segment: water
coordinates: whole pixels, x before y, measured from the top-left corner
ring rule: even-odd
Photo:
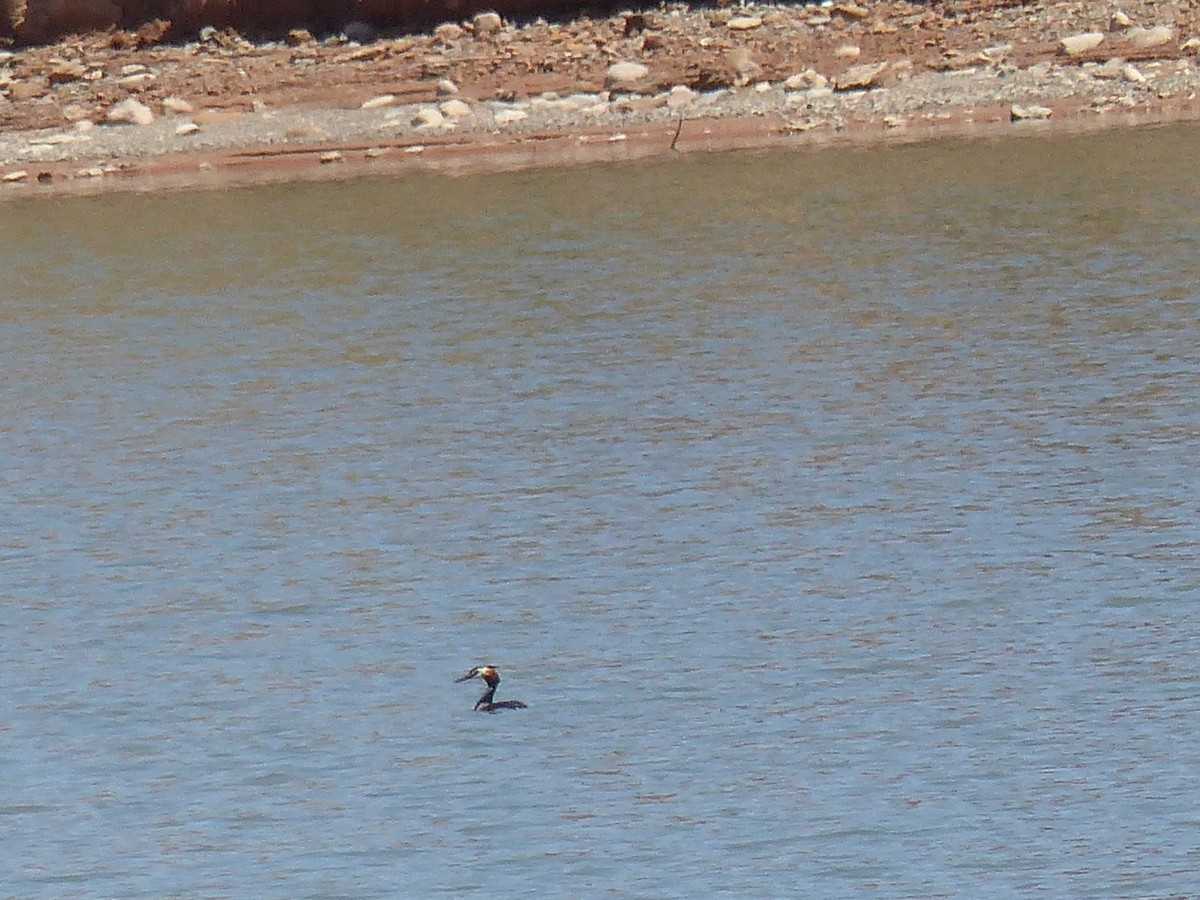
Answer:
[[[1194,800],[1200,751],[1200,488],[1200,261],[1192,130],[1167,130],[1070,140],[712,158],[557,173],[51,201],[1,206],[6,284],[0,305],[2,520],[0,895],[27,897],[761,896],[852,897],[1168,896],[1196,891],[1200,830]],[[500,698],[523,698],[530,709],[491,716],[469,712],[481,686],[452,680],[481,661],[501,666]]]

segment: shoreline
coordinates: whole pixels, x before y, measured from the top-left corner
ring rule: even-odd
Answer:
[[[1007,119],[946,121],[909,129],[890,128],[878,122],[840,131],[789,132],[786,121],[760,118],[688,119],[680,132],[676,125],[648,124],[622,130],[504,136],[477,136],[452,142],[381,145],[358,141],[283,148],[265,147],[212,152],[178,152],[120,160],[71,159],[37,167],[50,178],[33,175],[0,184],[0,202],[25,198],[189,190],[218,190],[276,184],[333,182],[369,178],[396,178],[430,174],[450,177],[664,160],[683,155],[771,151],[804,151],[837,146],[848,147],[896,146],[945,141],[1028,139],[1091,135],[1108,131],[1200,124],[1200,102],[1184,108],[1120,113],[1105,118],[1076,116],[1013,125]]]
[[[1077,54],[1060,34],[1059,7],[1018,8],[965,2],[954,20],[905,3],[888,3],[835,19],[825,13],[836,5],[662,11],[647,33],[643,13],[625,13],[597,22],[502,24],[484,40],[465,25],[441,26],[423,38],[332,39],[260,45],[229,37],[228,45],[114,50],[112,36],[75,37],[54,46],[4,53],[5,105],[0,105],[0,198],[176,189],[215,189],[253,184],[509,171],[643,160],[699,153],[1076,134],[1200,121],[1200,41],[1182,3],[1134,10],[1170,24],[1082,34],[1095,44]],[[551,81],[526,66],[506,69],[520,47],[533,59],[579,40],[580,33],[603,49],[609,36],[621,44]],[[131,101],[140,124],[115,124],[112,110]],[[288,68],[315,59],[321,77],[297,77]],[[240,74],[228,83],[211,73],[256,71],[251,91]],[[980,47],[997,36],[982,21],[1014,40]],[[632,69],[627,83],[612,74],[622,65]],[[899,30],[916,15],[926,26]],[[913,47],[919,43],[936,47],[923,57]]]

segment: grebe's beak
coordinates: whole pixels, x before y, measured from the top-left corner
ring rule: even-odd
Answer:
[[[467,673],[459,678],[455,679],[455,683],[467,681],[477,676],[478,674],[478,669],[473,669]]]

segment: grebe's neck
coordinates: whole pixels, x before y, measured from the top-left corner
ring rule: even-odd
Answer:
[[[480,697],[475,706],[475,711],[488,710],[493,705],[494,695],[496,691],[496,685],[490,685],[484,694]]]

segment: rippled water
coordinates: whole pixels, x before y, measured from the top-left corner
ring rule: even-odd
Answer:
[[[1200,846],[1195,800],[1200,731],[1200,487],[1200,248],[1193,130],[1076,139],[713,158],[631,168],[2,205],[4,289],[0,304],[2,520],[0,895],[306,897],[490,896],[1145,897],[1195,892]],[[502,667],[501,696],[525,699],[530,709],[491,716],[470,712],[480,686],[452,680],[480,661]]]

